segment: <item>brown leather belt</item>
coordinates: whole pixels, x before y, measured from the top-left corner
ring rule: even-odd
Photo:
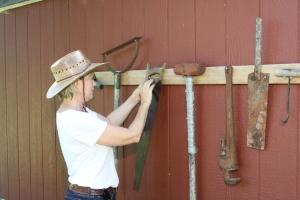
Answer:
[[[80,186],[76,184],[70,184],[69,189],[74,192],[82,194],[95,195],[103,195],[105,194],[104,190],[106,190],[111,196],[116,194],[117,190],[117,188],[110,187],[105,189],[93,189],[89,187],[86,187]]]

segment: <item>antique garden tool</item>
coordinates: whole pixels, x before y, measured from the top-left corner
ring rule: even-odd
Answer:
[[[137,145],[136,156],[136,161],[134,177],[134,188],[138,189],[140,185],[140,182],[142,177],[144,166],[146,159],[151,134],[156,112],[157,107],[161,89],[162,85],[163,74],[166,67],[166,63],[164,63],[162,67],[156,67],[151,69],[149,62],[147,65],[146,74],[146,80],[153,79],[154,81],[155,86],[152,92],[153,96],[152,95],[152,100],[149,108],[144,129],[142,133],[140,141]]]
[[[269,79],[269,73],[261,73],[261,45],[262,23],[262,19],[258,17],[256,20],[256,35],[255,58],[255,65],[254,72],[248,75],[248,117],[247,140],[247,147],[259,149],[264,151],[265,145],[265,135],[266,127],[267,111],[267,107]]]
[[[185,64],[181,64],[175,65],[174,69],[174,73],[178,75],[182,75],[186,76],[186,91],[187,113],[187,120],[188,142],[189,165],[189,178],[190,196],[190,200],[195,200],[197,199],[197,195],[196,190],[197,192],[196,183],[196,162],[195,155],[197,152],[196,144],[195,139],[195,129],[194,122],[195,124],[194,115],[194,83],[193,76],[200,75],[204,74],[205,70],[205,66],[203,64],[195,63],[183,63]]]
[[[103,57],[103,61],[106,62],[106,66],[114,75],[114,109],[116,109],[119,107],[120,103],[120,75],[130,69],[134,63],[138,54],[139,46],[139,40],[142,38],[140,37],[136,37],[116,47],[101,54]],[[120,71],[116,71],[112,69],[107,61],[106,56],[117,51],[133,43],[135,42],[136,46],[135,47],[134,55],[131,61],[127,67]],[[117,147],[113,147],[114,152],[114,156],[116,169],[119,169],[117,168],[118,164],[118,149]]]
[[[283,77],[288,78],[288,87],[286,103],[287,110],[286,119],[284,120],[279,120],[283,123],[280,125],[286,125],[287,121],[289,120],[290,110],[289,106],[290,92],[290,80],[295,77],[300,77],[300,69],[275,69],[275,76],[279,77]]]
[[[232,94],[232,70],[233,72],[232,66],[226,66],[225,68],[226,84],[226,127],[227,131],[226,135],[226,139],[222,138],[220,141],[220,148],[219,167],[223,170],[224,178],[225,183],[228,185],[234,186],[240,183],[241,179],[242,178],[234,178],[230,177],[230,172],[233,172],[238,171],[238,166],[236,150],[236,142],[235,133],[234,118]]]

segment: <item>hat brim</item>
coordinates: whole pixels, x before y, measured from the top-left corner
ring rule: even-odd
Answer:
[[[107,63],[91,63],[91,65],[84,70],[84,71],[69,78],[61,81],[59,82],[54,82],[50,88],[49,89],[46,96],[48,99],[54,97],[56,95],[65,88],[69,85],[71,84],[81,77],[87,74],[91,71],[100,66],[105,64]]]

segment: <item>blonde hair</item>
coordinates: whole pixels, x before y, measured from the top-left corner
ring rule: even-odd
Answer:
[[[61,100],[70,98],[71,99],[73,98],[73,94],[78,92],[77,88],[75,86],[75,82],[74,82],[68,86],[60,92],[58,94],[60,100],[61,98]]]
[[[81,77],[74,82],[72,83],[60,92],[58,94],[60,100],[61,98],[61,100],[70,98],[71,99],[73,98],[73,94],[79,92],[77,88],[75,86],[75,82],[81,79],[84,79],[84,77],[93,77],[94,75],[94,71],[91,72],[87,74],[82,77]]]

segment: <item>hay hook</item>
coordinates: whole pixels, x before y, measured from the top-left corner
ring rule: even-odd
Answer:
[[[290,94],[290,80],[294,77],[287,76],[284,78],[288,78],[288,83],[287,98],[286,102],[287,110],[286,119],[284,120],[280,120],[282,124],[281,124],[282,126],[286,125],[287,121],[289,120],[290,110],[289,104]]]

